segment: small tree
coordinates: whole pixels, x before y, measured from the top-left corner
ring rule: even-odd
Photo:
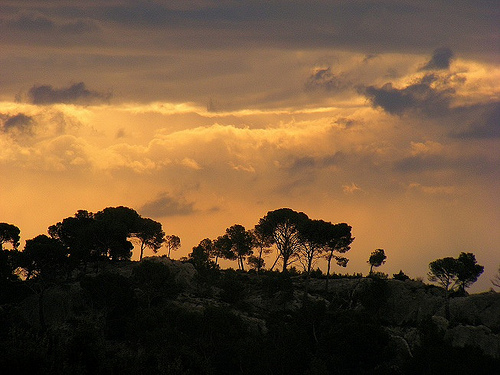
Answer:
[[[483,271],[484,267],[476,264],[475,256],[471,253],[461,253],[458,258],[447,257],[433,261],[429,265],[430,270],[428,274],[429,280],[438,283],[445,291],[445,310],[446,318],[450,319],[449,302],[450,293],[459,290],[465,291],[465,287],[469,286],[476,281]]]
[[[175,251],[179,249],[181,245],[181,241],[179,237],[175,235],[168,235],[166,236],[165,237],[165,244],[168,250],[168,252],[167,257],[170,258],[170,255],[172,250]]]
[[[370,268],[369,275],[373,275],[373,267],[378,267],[385,263],[385,261],[387,257],[384,250],[382,249],[375,249],[371,254],[369,258],[368,263],[370,264]]]

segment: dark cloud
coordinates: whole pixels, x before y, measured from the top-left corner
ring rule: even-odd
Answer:
[[[18,17],[8,22],[9,26],[16,29],[24,31],[35,32],[45,32],[53,30],[55,26],[54,22],[48,18],[42,15],[36,14],[26,14]]]
[[[348,83],[343,79],[337,75],[333,74],[330,67],[327,68],[317,69],[309,76],[305,85],[306,90],[314,90],[321,89],[327,91],[339,91],[344,89],[348,87]]]
[[[444,114],[449,111],[451,98],[454,93],[454,89],[450,87],[438,87],[431,85],[440,79],[436,74],[427,74],[413,84],[401,89],[394,88],[390,82],[381,87],[370,86],[361,91],[371,102],[374,107],[379,107],[391,114],[401,115],[410,111],[417,111],[429,116],[435,116]]]
[[[306,170],[311,170],[320,168],[326,168],[334,165],[338,165],[346,159],[346,155],[342,152],[339,151],[334,154],[318,157],[307,156],[295,158],[289,165],[284,167],[291,172],[296,172],[301,173]]]
[[[36,85],[31,88],[28,93],[28,101],[34,104],[53,104],[57,103],[80,104],[90,104],[109,101],[111,93],[101,93],[94,91],[88,90],[83,82],[82,82],[71,85],[70,87],[58,89],[54,88],[50,85]]]
[[[435,50],[431,58],[420,70],[445,70],[449,69],[453,56],[454,56],[452,50],[446,47],[442,47]]]
[[[456,138],[469,139],[487,139],[500,138],[500,102],[493,103],[471,107],[466,107],[457,109],[457,114],[462,117],[473,117],[474,119],[470,121],[470,124],[466,130],[452,132],[452,136]]]
[[[5,115],[0,115],[0,117],[4,118],[3,126],[3,130],[6,132],[17,129],[22,132],[29,131],[33,123],[33,118],[22,113],[20,113],[13,116]]]
[[[138,211],[147,216],[156,217],[180,216],[192,214],[195,211],[194,204],[190,202],[186,202],[182,197],[173,197],[167,193],[161,193],[157,198],[144,204]]]
[[[91,32],[95,31],[99,29],[95,23],[89,20],[77,20],[77,21],[66,23],[60,26],[60,30],[64,33],[73,34],[82,34]]]

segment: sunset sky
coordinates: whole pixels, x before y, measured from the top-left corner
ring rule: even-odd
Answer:
[[[163,224],[166,233],[181,236],[182,247],[173,257],[185,256],[203,237],[215,238],[236,222],[250,229],[268,212],[284,206],[333,223],[345,222],[353,227],[354,240],[347,269],[334,268],[334,272],[369,272],[368,258],[373,249],[384,248],[389,259],[379,270],[391,274],[402,270],[411,277],[426,277],[430,260],[472,251],[486,270],[472,290],[487,291],[500,262],[500,3],[496,0],[354,0],[346,1],[298,0],[294,1],[180,0],[159,1],[1,0],[0,9],[0,221],[18,225],[24,241],[47,231],[47,227],[83,209],[95,212],[109,206],[125,205]]]

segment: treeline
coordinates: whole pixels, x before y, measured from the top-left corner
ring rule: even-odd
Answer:
[[[375,249],[367,260],[371,277],[363,279],[361,274],[343,277],[340,289],[328,284],[329,279],[340,276],[330,274],[331,262],[344,267],[348,261],[346,256],[354,239],[349,224],[312,219],[305,214],[286,208],[270,211],[250,230],[236,223],[214,239],[204,238],[182,261],[170,261],[170,252],[180,247],[180,238],[174,235],[166,236],[160,224],[126,207],[110,207],[96,213],[81,211],[49,227],[48,233],[26,241],[23,251],[19,251],[20,230],[13,224],[0,223],[0,368],[9,373],[62,374],[380,374],[494,373],[499,361],[486,356],[477,349],[453,349],[432,319],[413,323],[418,339],[409,352],[388,325],[390,283],[386,275],[373,271],[387,260],[384,249]],[[429,276],[445,289],[445,299],[471,285],[483,271],[472,253],[462,253],[456,258],[442,258],[431,263]],[[157,251],[164,245],[167,249],[166,255],[128,263],[135,244],[142,258],[144,250]],[[223,270],[218,266],[221,258],[236,262],[238,270]],[[327,274],[312,267],[319,257],[327,260]],[[392,278],[404,281],[409,278],[401,271]],[[298,272],[293,265],[300,265],[304,272]]]

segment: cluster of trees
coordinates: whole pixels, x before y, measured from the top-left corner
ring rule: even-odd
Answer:
[[[237,261],[239,270],[244,270],[245,262],[258,272],[265,266],[264,255],[269,253],[273,244],[277,252],[276,259],[270,268],[271,271],[281,261],[282,272],[286,273],[290,265],[298,260],[309,278],[315,261],[321,257],[327,258],[327,280],[330,273],[331,262],[335,261],[338,265],[346,267],[348,260],[343,254],[350,250],[350,246],[354,239],[351,234],[351,227],[345,223],[334,224],[321,220],[310,219],[305,213],[286,208],[281,208],[267,213],[252,230],[246,230],[244,226],[236,224],[226,229],[226,233],[213,240],[206,238],[193,248],[187,259],[192,262],[198,268],[204,268],[217,267],[219,258]]]
[[[51,279],[70,275],[72,271],[79,269],[85,272],[89,263],[93,263],[98,270],[99,260],[127,260],[131,258],[134,246],[133,241],[138,245],[141,260],[146,249],[150,249],[155,253],[165,244],[169,252],[180,248],[180,238],[174,235],[165,236],[161,223],[148,218],[144,218],[131,208],[121,206],[117,207],[109,207],[95,213],[83,210],[79,210],[74,216],[66,218],[48,228],[48,235],[39,235],[32,239],[27,240],[23,252],[19,251],[20,230],[14,224],[0,223],[0,253],[1,274],[5,277],[15,277],[15,272],[20,273],[28,280],[36,276],[40,278]],[[10,243],[11,250],[4,250],[3,246]]]

